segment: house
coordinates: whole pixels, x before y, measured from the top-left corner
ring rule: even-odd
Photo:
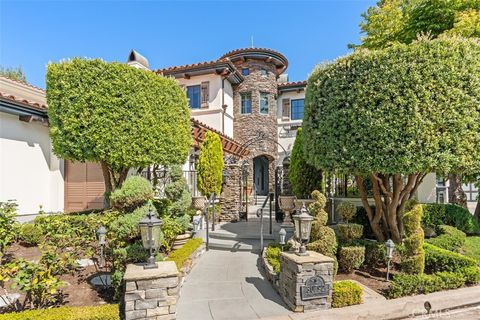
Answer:
[[[220,56],[216,60],[152,70],[158,74],[174,77],[185,90],[190,104],[194,145],[184,166],[185,172],[194,170],[198,148],[208,130],[214,131],[220,135],[226,158],[226,167],[229,177],[224,189],[222,211],[228,219],[237,219],[241,206],[239,200],[242,187],[253,187],[257,195],[265,195],[272,191],[283,161],[291,153],[297,130],[302,124],[306,86],[306,81],[289,82],[287,73],[288,61],[285,56],[274,50],[262,48],[245,48],[231,51]],[[18,211],[26,219],[37,213],[40,208],[46,212],[77,211],[102,208],[103,204],[104,183],[101,170],[96,163],[76,163],[59,159],[54,155],[48,133],[48,117],[44,90],[0,76],[0,201],[15,199],[19,205]],[[440,202],[443,195],[446,200],[442,185],[437,186],[436,174],[429,174],[419,188],[417,196],[421,202]],[[151,70],[147,59],[132,49],[126,62],[133,67]],[[193,190],[196,181],[188,179]],[[478,191],[470,189],[473,200],[473,194]]]

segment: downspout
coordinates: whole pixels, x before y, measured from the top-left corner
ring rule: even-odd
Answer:
[[[222,110],[223,108],[222,117],[222,133],[225,134],[225,114],[226,110],[225,101],[225,77],[222,77]]]

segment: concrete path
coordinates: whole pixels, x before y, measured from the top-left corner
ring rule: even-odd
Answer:
[[[177,320],[244,320],[284,316],[291,313],[284,305],[282,299],[275,291],[269,282],[263,277],[258,255],[250,252],[237,252],[210,250],[204,254],[188,276],[181,290],[181,294],[177,307]]]

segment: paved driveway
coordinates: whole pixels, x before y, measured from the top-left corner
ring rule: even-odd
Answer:
[[[283,303],[281,298],[276,292],[268,281],[263,278],[258,255],[250,252],[235,252],[210,250],[204,254],[188,276],[181,290],[181,295],[177,305],[177,320],[230,320],[239,319],[246,320],[285,315],[290,313]]]

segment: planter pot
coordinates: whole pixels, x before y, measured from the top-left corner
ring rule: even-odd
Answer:
[[[285,213],[284,224],[292,224],[291,213],[295,208],[295,203],[296,197],[294,196],[280,196],[279,199],[279,206],[281,210]]]
[[[206,203],[206,198],[203,196],[194,196],[196,197],[192,197],[192,206],[195,210],[199,211],[197,210],[203,211],[205,207]]]
[[[176,250],[183,246],[191,237],[192,239],[192,233],[188,232],[187,232],[184,234],[178,235],[175,239],[172,246],[172,249]]]

